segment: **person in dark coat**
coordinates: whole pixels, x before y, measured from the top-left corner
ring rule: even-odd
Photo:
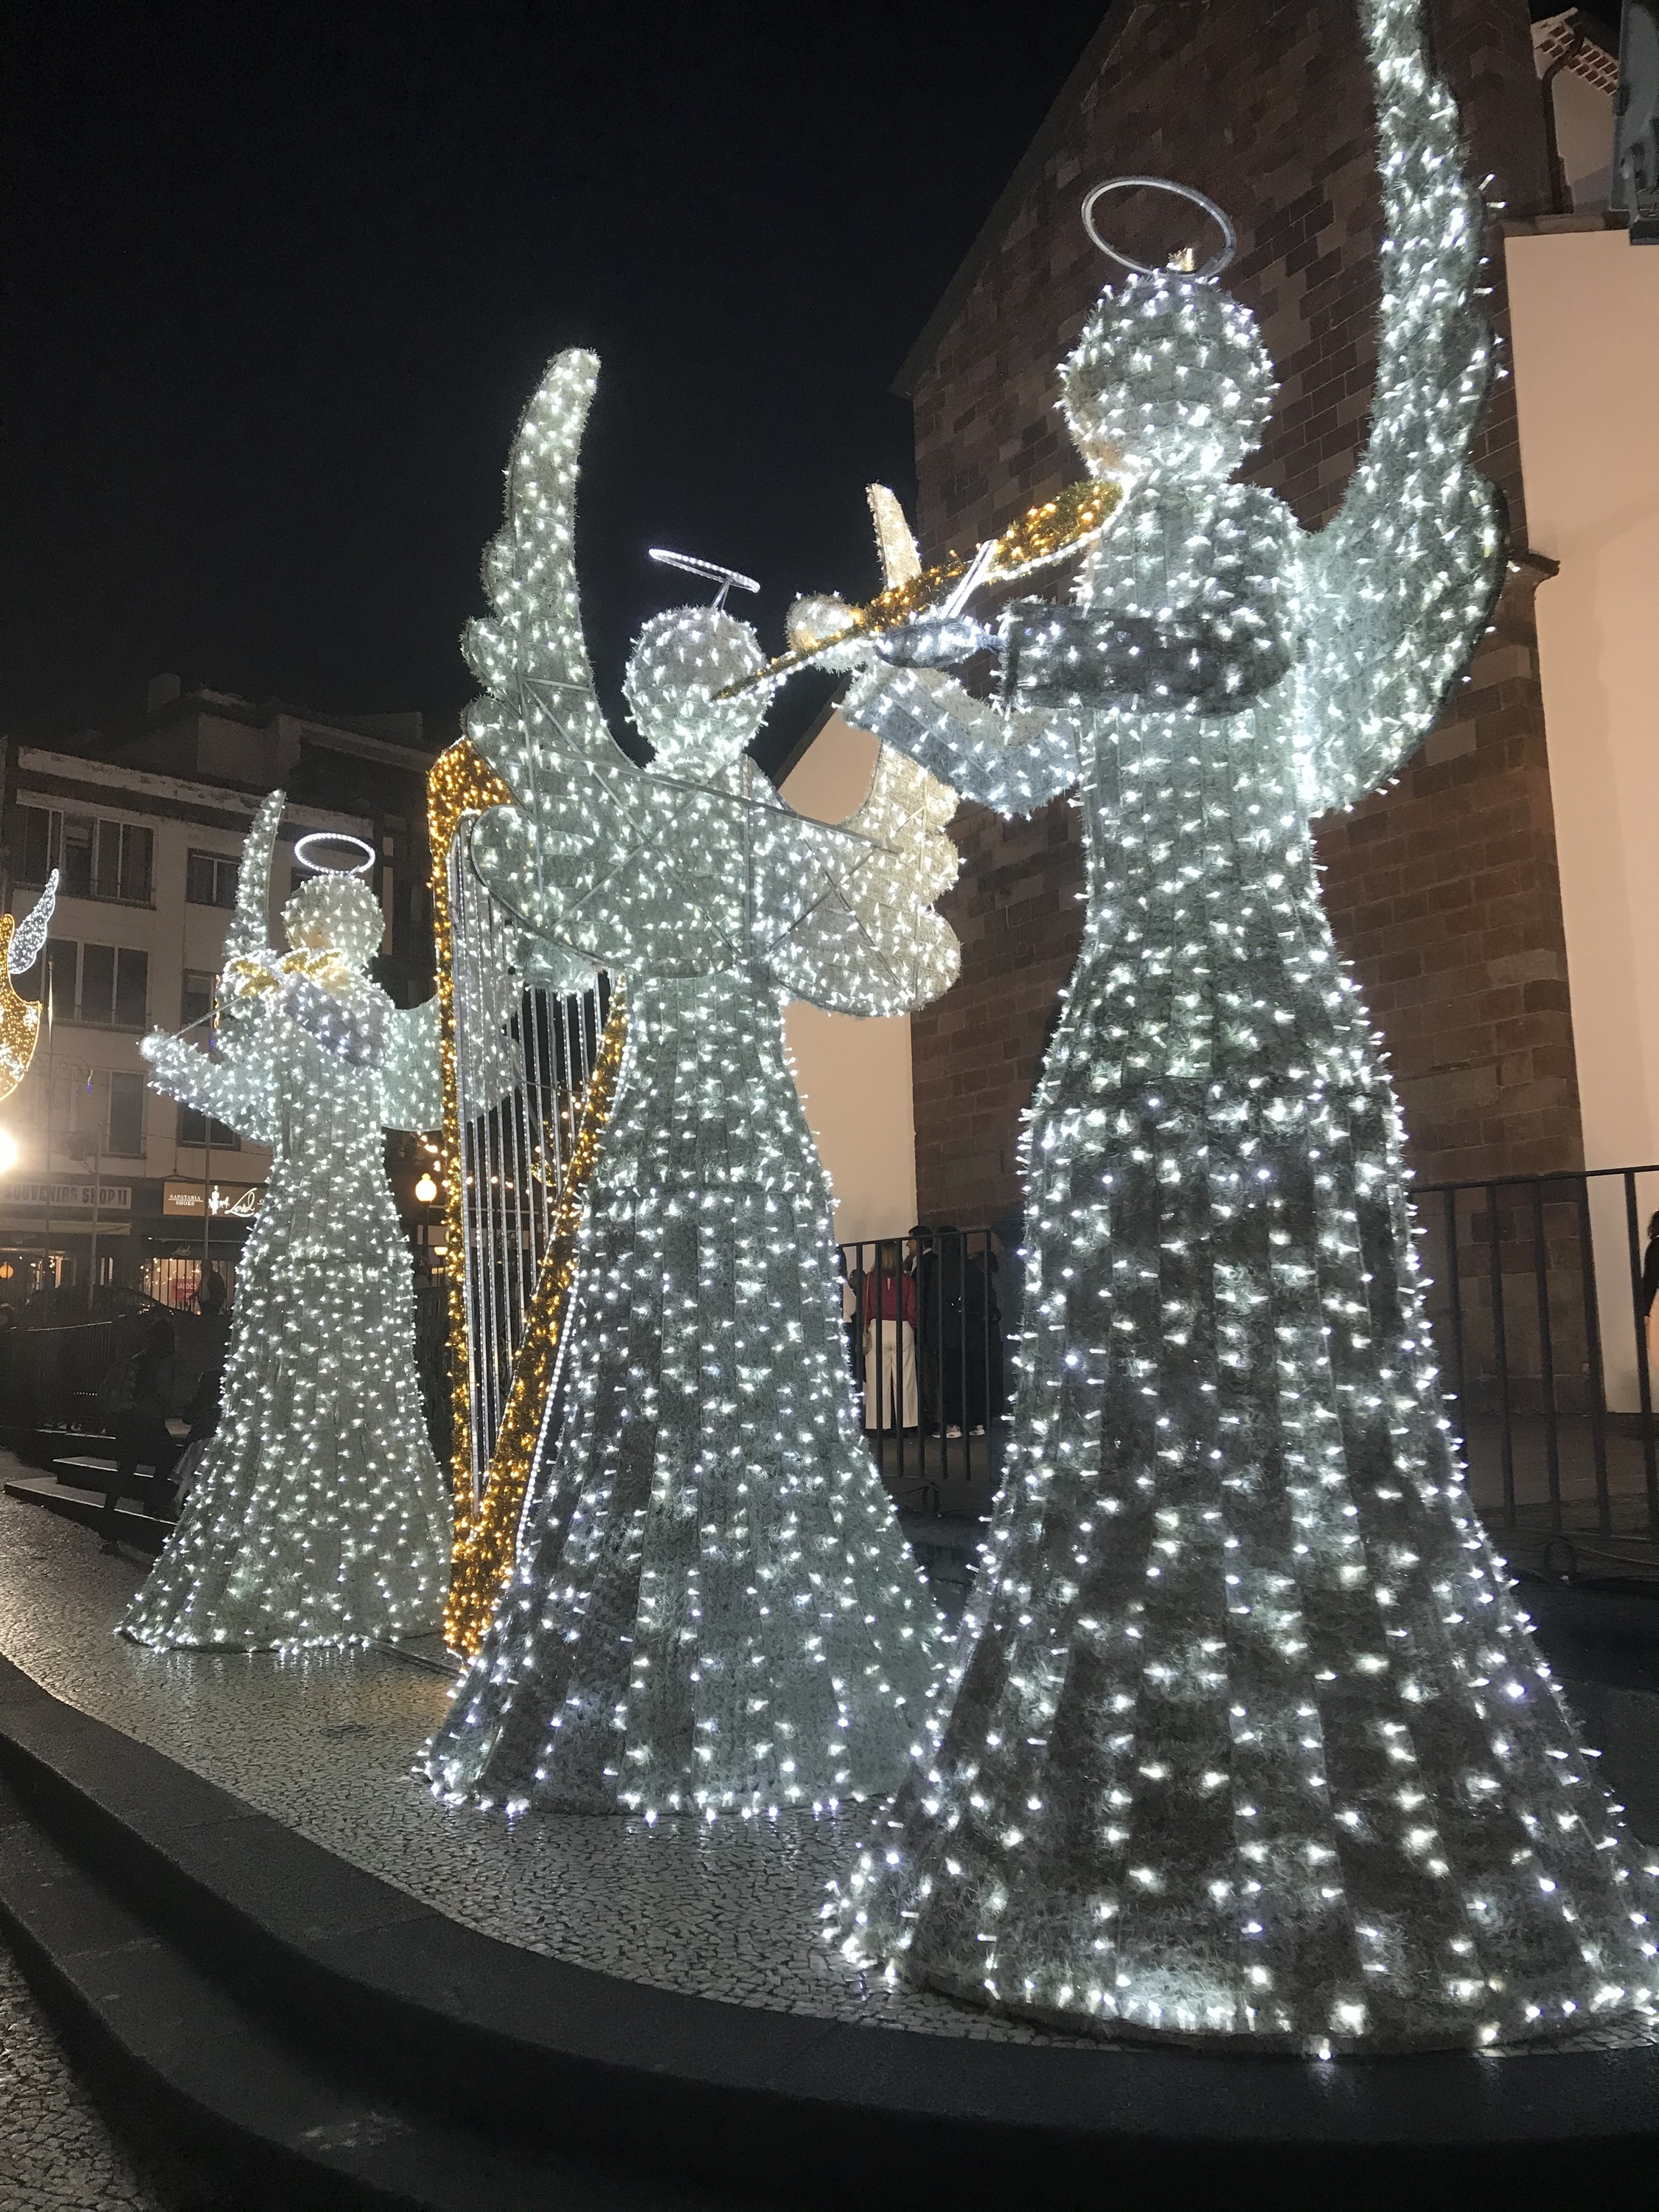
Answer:
[[[159,1316],[149,1325],[143,1351],[130,1364],[130,1374],[112,1417],[115,1467],[106,1496],[104,1550],[114,1550],[117,1525],[117,1501],[130,1489],[140,1464],[150,1466],[149,1510],[164,1518],[173,1499],[172,1474],[180,1449],[167,1425],[168,1415],[176,1410],[188,1386],[175,1354],[173,1323]]]

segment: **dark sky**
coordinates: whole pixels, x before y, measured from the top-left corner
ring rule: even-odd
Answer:
[[[5,173],[0,718],[20,736],[53,738],[131,714],[152,672],[336,710],[456,709],[471,692],[455,638],[479,604],[477,556],[497,520],[507,438],[548,356],[573,342],[593,346],[604,365],[586,453],[578,546],[589,640],[605,687],[613,691],[633,629],[684,592],[643,560],[661,542],[744,568],[766,583],[756,617],[772,650],[794,590],[876,586],[862,484],[878,476],[909,492],[909,410],[888,391],[896,368],[1103,12],[1103,0],[1047,0],[1007,17],[932,3],[839,7],[509,4],[495,0],[38,6],[14,3],[5,26],[0,153]]]

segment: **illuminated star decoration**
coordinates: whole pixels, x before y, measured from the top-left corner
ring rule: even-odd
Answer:
[[[363,971],[380,944],[385,921],[372,889],[352,874],[317,873],[283,907],[292,951],[279,957],[267,941],[270,860],[284,800],[278,792],[261,803],[246,841],[226,953],[221,1018],[213,1054],[161,1032],[143,1041],[155,1086],[273,1151],[269,1186],[240,1261],[220,1419],[174,1534],[126,1615],[125,1632],[149,1645],[281,1649],[415,1636],[439,1628],[450,1554],[447,1489],[425,1432],[415,1371],[411,1262],[385,1177],[382,1130],[434,1127],[441,1113],[434,1003],[400,1012]]]
[[[1060,373],[1066,422],[1091,471],[1121,472],[1128,495],[1066,605],[1016,605],[1001,623],[1002,698],[981,703],[927,665],[870,671],[842,711],[1006,814],[1079,787],[1090,868],[1086,930],[1027,1129],[1026,1311],[1010,1457],[953,1673],[930,1718],[929,1743],[831,1905],[848,1957],[996,2008],[1100,2031],[1308,2051],[1494,2045],[1651,2013],[1653,1857],[1620,1830],[1462,1486],[1430,1343],[1391,1085],[1322,909],[1308,820],[1385,783],[1429,730],[1486,625],[1502,567],[1497,499],[1467,460],[1490,375],[1491,337],[1473,307],[1483,210],[1459,170],[1455,108],[1428,67],[1412,0],[1364,0],[1361,18],[1376,88],[1385,222],[1382,322],[1370,439],[1337,518],[1310,538],[1267,491],[1230,481],[1262,433],[1274,386],[1252,317],[1201,277],[1143,270],[1103,295]],[[927,637],[889,641],[883,657],[927,659]]]
[[[863,805],[840,826],[806,821],[781,802],[745,757],[769,695],[714,696],[763,664],[754,632],[719,607],[682,607],[647,624],[626,671],[629,706],[655,758],[641,771],[615,745],[595,696],[580,625],[571,532],[579,444],[598,369],[592,355],[555,359],[523,422],[509,466],[507,522],[484,561],[492,617],[472,626],[466,651],[487,694],[468,715],[469,739],[516,798],[473,829],[471,861],[493,896],[535,937],[626,979],[627,1043],[577,1249],[561,1430],[552,1449],[539,1437],[514,1573],[425,1765],[441,1796],[488,1806],[746,1817],[891,1790],[914,1744],[940,1640],[934,1610],[878,1478],[851,1400],[828,1189],[783,1049],[781,1011],[788,996],[854,1013],[895,1014],[935,997],[957,974],[957,941],[927,902],[956,876],[956,854],[939,830],[957,801],[930,776],[884,750]]]
[[[0,969],[0,1103],[17,1089],[29,1069],[38,1039],[41,1018],[41,1003],[23,999],[15,988],[12,978],[27,974],[37,963],[44,949],[55,902],[59,871],[52,869],[33,908],[20,921],[10,915],[0,915],[0,951],[5,957]]]

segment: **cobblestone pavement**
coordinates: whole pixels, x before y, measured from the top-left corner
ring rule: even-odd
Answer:
[[[54,1694],[163,1753],[438,1911],[505,1942],[654,1986],[780,2011],[975,2039],[1073,2043],[1074,2039],[853,1972],[829,1944],[819,1917],[828,1880],[845,1863],[854,1835],[832,1820],[698,1825],[544,1814],[516,1823],[442,1808],[410,1772],[416,1756],[444,1712],[451,1681],[377,1651],[325,1652],[297,1657],[145,1650],[118,1638],[113,1630],[149,1564],[133,1553],[101,1556],[92,1533],[0,1495],[0,1650]],[[1651,1697],[1603,1696],[1594,1717],[1618,1767],[1621,1751],[1635,1753],[1637,1832],[1653,1825]],[[1614,2047],[1659,2039],[1659,2023],[1623,2023],[1578,2033],[1572,2047]],[[1529,2063],[1535,2045],[1511,2062]]]
[[[12,1955],[0,1947],[0,2212],[166,2212],[162,2201],[154,2195],[104,2121],[70,2065]]]

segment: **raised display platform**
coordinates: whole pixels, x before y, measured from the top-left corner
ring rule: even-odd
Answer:
[[[252,2203],[640,2207],[863,2205],[1060,2208],[1578,2204],[1651,2212],[1659,2183],[1659,2047],[1316,2063],[1096,2044],[1017,2028],[943,2001],[867,1990],[815,1945],[822,1869],[845,1844],[831,1832],[742,1833],[711,1850],[610,1821],[498,1823],[446,1814],[400,1772],[445,1696],[441,1680],[372,1653],[303,1662],[141,1653],[109,1633],[142,1563],[101,1558],[84,1533],[12,1504],[0,1509],[0,1644],[21,1662],[0,1668],[0,1923],[70,2039]],[[570,1954],[585,1914],[591,1952],[618,1962],[607,1972]]]

